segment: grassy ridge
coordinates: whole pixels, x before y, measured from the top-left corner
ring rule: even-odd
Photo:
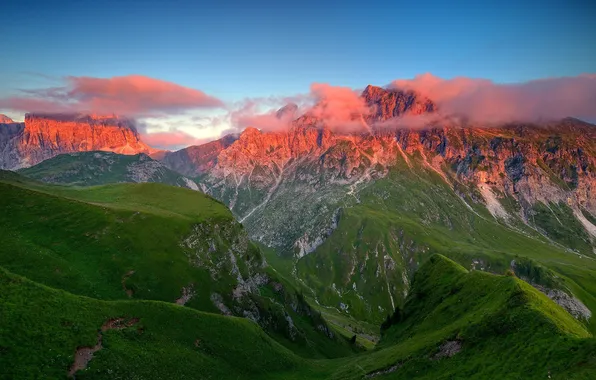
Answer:
[[[387,330],[382,339],[377,351],[365,355],[356,363],[335,372],[335,378],[359,378],[349,374],[356,371],[368,373],[374,372],[373,368],[390,368],[397,365],[394,371],[378,378],[387,379],[443,379],[462,378],[485,379],[541,379],[550,377],[554,379],[590,379],[596,371],[596,341],[584,326],[544,295],[526,283],[514,277],[494,275],[478,271],[469,272],[458,264],[440,255],[434,255],[417,273],[413,282],[412,292],[404,306],[401,320]],[[437,358],[441,348],[448,341],[458,341],[462,350],[450,357]]]
[[[328,333],[325,321],[300,298],[290,283],[281,285],[275,274],[262,267],[263,258],[260,250],[248,240],[242,227],[223,204],[199,192],[157,184],[116,184],[84,188],[48,186],[6,173],[0,184],[0,227],[4,233],[3,243],[0,247],[0,266],[40,283],[76,294],[105,300],[138,299],[174,302],[181,297],[185,288],[192,289],[193,295],[185,305],[206,312],[221,313],[213,298],[215,293],[234,315],[252,315],[275,339],[304,356],[333,357],[352,354],[354,349],[347,340]],[[266,282],[248,294],[240,284],[244,281],[250,282],[255,275]],[[184,243],[189,236],[197,243]],[[240,298],[234,296],[238,292],[246,294]],[[202,226],[198,233],[195,226]]]
[[[0,249],[0,264],[10,270],[42,283],[78,294],[105,299],[118,299],[127,298],[123,285],[123,278],[127,287],[134,290],[135,297],[171,301],[179,297],[182,287],[196,281],[206,284],[200,289],[205,292],[194,299],[202,304],[198,308],[216,311],[209,300],[209,283],[206,271],[189,265],[187,257],[177,243],[184,236],[190,232],[191,222],[198,222],[208,217],[233,219],[223,205],[197,195],[190,190],[176,189],[153,184],[125,185],[111,185],[83,190],[48,188],[53,191],[82,199],[100,202],[103,206],[76,201],[0,182],[0,207],[3,211],[0,215],[0,225],[6,236]],[[135,196],[141,192],[146,197],[154,196],[157,200],[160,192],[166,193],[172,189],[195,200],[194,207],[184,207],[184,196],[180,197],[178,208],[168,209],[168,197],[159,207],[148,203],[144,205],[144,212],[132,211],[135,202],[142,202],[142,197]],[[129,271],[135,271],[134,275],[124,278]],[[105,207],[114,203],[118,204],[117,208]],[[118,193],[120,187],[127,191]],[[179,211],[187,214],[179,217]],[[206,204],[202,208],[201,199]]]
[[[167,303],[152,301],[102,301],[74,295],[33,283],[0,268],[0,353],[0,379],[24,379],[29,378],[64,379],[71,365],[76,347],[95,346],[99,329],[107,320],[115,318],[140,318],[138,323],[126,329],[103,331],[102,348],[94,356],[87,370],[77,373],[77,379],[115,379],[119,378],[156,379],[172,378],[179,379],[213,378],[228,379],[268,377],[272,373],[287,371],[300,367],[302,360],[266,335],[257,325],[246,319],[209,314]]]
[[[572,210],[564,202],[546,204],[539,202],[533,206],[534,216],[533,214],[532,219],[536,226],[540,228],[552,239],[574,250],[590,256],[593,250],[589,236],[581,224],[575,217]]]

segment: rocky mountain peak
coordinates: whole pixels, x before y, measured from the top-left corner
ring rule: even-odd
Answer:
[[[375,97],[380,96],[386,92],[388,92],[386,90],[381,87],[372,85],[368,84],[370,85],[367,85],[362,94],[362,96],[366,99],[372,98]]]
[[[408,114],[417,115],[435,112],[437,108],[436,104],[431,100],[413,91],[406,91],[398,89],[387,89],[375,86],[368,85],[363,92],[362,95],[367,105],[372,108],[373,112],[368,117],[369,121],[384,121],[396,117]]]
[[[294,103],[290,103],[280,108],[276,113],[276,117],[279,119],[283,119],[287,117],[293,119],[295,116],[298,110],[298,106]]]
[[[12,119],[7,116],[3,114],[0,114],[0,124],[10,124],[15,122]]]
[[[261,135],[261,131],[258,129],[254,127],[247,127],[240,135],[239,139],[243,139],[250,138],[252,137]]]

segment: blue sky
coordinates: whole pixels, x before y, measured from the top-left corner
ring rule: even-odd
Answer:
[[[512,82],[543,77],[572,75],[596,71],[596,5],[574,1],[513,2],[371,1],[360,2],[340,1],[299,1],[295,2],[273,1],[91,1],[83,0],[39,1],[19,0],[4,6],[0,33],[3,37],[0,82],[16,88],[26,84],[21,73],[30,72],[53,76],[76,75],[104,77],[131,74],[141,74],[197,88],[224,98],[307,91],[310,82],[324,82],[361,88],[369,83],[385,84],[396,78],[408,78],[420,73],[429,72],[442,77],[465,76],[486,78],[501,82]]]
[[[53,86],[66,76],[108,77],[139,74],[202,90],[225,101],[235,101],[247,97],[306,93],[312,81],[361,88],[369,84],[385,85],[397,78],[411,78],[426,71],[445,79],[460,76],[490,79],[497,82],[517,82],[546,77],[571,76],[596,71],[596,6],[587,1],[473,1],[465,2],[423,1],[251,1],[97,1],[77,0],[43,1],[15,0],[4,3],[0,31],[2,46],[0,64],[0,97],[10,96],[20,89]]]

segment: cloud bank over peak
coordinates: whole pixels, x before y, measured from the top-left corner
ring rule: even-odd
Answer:
[[[588,121],[596,121],[596,74],[586,74],[573,77],[549,78],[513,84],[499,84],[490,80],[464,77],[445,79],[426,73],[413,78],[394,80],[384,88],[389,91],[398,90],[416,93],[417,99],[405,95],[402,100],[406,103],[410,100],[430,100],[436,107],[435,112],[405,112],[400,116],[388,120],[374,121],[376,109],[367,105],[360,90],[323,83],[313,83],[308,94],[296,95],[293,99],[301,104],[290,116],[278,117],[275,108],[265,112],[259,112],[262,103],[258,100],[245,103],[243,107],[231,112],[231,122],[238,132],[249,126],[266,131],[277,131],[289,129],[292,121],[301,115],[314,116],[323,126],[340,133],[364,132],[376,128],[419,128],[440,123],[448,118],[451,125],[462,119],[478,124],[489,126],[512,122],[542,122],[574,117]],[[412,105],[401,104],[401,108],[406,109]],[[394,100],[400,97],[386,97]],[[284,105],[278,102],[277,107]],[[379,92],[384,90],[376,87]]]
[[[310,92],[306,94],[300,94],[290,97],[286,97],[258,99],[248,99],[236,109],[230,112],[230,121],[237,132],[249,127],[253,127],[265,131],[284,131],[291,127],[292,122],[303,115],[315,118],[328,128],[340,132],[366,131],[368,127],[362,118],[371,112],[361,96],[361,92],[348,87],[336,86],[325,83],[313,83],[310,87]],[[263,111],[263,107],[268,109]]]
[[[259,99],[248,99],[236,109],[230,111],[229,116],[233,129],[225,132],[239,132],[248,127],[253,127],[265,131],[275,132],[279,131],[283,131],[288,129],[292,121],[298,117],[298,107],[290,109],[286,112],[279,112],[283,107],[281,100],[272,102]],[[270,108],[265,111],[262,110],[263,106]]]
[[[366,104],[361,95],[361,91],[357,91],[348,87],[334,86],[324,83],[312,83],[310,92],[315,104],[308,113],[313,116],[324,121],[327,127],[333,130],[345,132],[367,131],[369,128],[363,118],[370,114],[371,110]]]
[[[201,145],[213,139],[201,139],[184,132],[184,131],[175,130],[173,131],[163,131],[148,133],[141,133],[141,140],[152,147],[168,150],[177,150],[192,145]]]
[[[500,84],[484,79],[461,77],[450,79],[443,79],[428,73],[419,75],[412,79],[398,79],[390,83],[389,88],[414,91],[433,100],[437,105],[441,115],[450,116],[462,116],[479,123],[499,123],[521,121],[547,121],[561,119],[567,117],[574,117],[586,120],[596,120],[596,74],[586,74],[573,77],[548,78],[513,84]]]
[[[364,90],[324,83],[312,83],[308,92],[291,96],[271,96],[226,103],[199,90],[157,79],[136,75],[107,78],[77,77],[73,76],[62,78],[61,86],[30,90],[22,90],[20,95],[0,99],[0,109],[28,112],[116,114],[137,119],[140,133],[150,145],[170,149],[207,142],[229,133],[238,133],[249,127],[276,132],[288,130],[296,119],[305,116],[308,123],[314,122],[338,133],[356,133],[379,129],[416,128],[445,123],[455,126],[465,119],[478,125],[488,126],[511,122],[534,122],[558,120],[567,117],[575,117],[590,122],[596,122],[596,74],[586,74],[573,77],[548,78],[513,84],[501,84],[485,79],[462,77],[444,79],[426,72],[411,79],[396,79],[384,88],[371,86]],[[433,103],[429,109],[427,102]]]

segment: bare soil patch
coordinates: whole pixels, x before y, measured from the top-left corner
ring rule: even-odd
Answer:
[[[139,322],[139,318],[133,318],[129,319],[123,318],[115,318],[107,321],[102,325],[98,334],[96,346],[88,347],[80,347],[76,349],[74,356],[74,361],[68,373],[68,377],[74,378],[77,371],[86,369],[89,363],[93,358],[94,353],[98,351],[102,348],[103,332],[113,329],[122,329],[133,326]]]

